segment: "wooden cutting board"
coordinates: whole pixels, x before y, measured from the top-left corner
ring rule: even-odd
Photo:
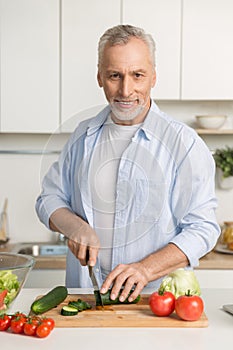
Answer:
[[[180,327],[189,328],[208,327],[208,320],[204,312],[199,320],[190,322],[181,320],[178,317],[175,313],[172,314],[168,317],[158,317],[153,314],[149,307],[149,295],[141,295],[141,300],[136,304],[131,304],[129,305],[125,304],[106,306],[103,309],[95,306],[95,299],[93,294],[73,294],[68,296],[63,303],[43,314],[43,316],[52,317],[55,321],[56,327]],[[92,309],[86,310],[78,313],[78,315],[72,316],[62,316],[60,313],[62,307],[68,304],[69,301],[73,301],[79,299],[86,301],[92,305]]]

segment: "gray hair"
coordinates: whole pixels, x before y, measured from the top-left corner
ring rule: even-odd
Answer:
[[[154,67],[155,65],[155,44],[154,40],[150,34],[148,34],[141,28],[130,25],[117,25],[107,30],[100,38],[98,46],[98,68],[101,64],[103,59],[103,54],[106,44],[110,44],[110,46],[127,44],[129,42],[130,38],[135,37],[142,40],[147,46],[151,56],[151,60]]]

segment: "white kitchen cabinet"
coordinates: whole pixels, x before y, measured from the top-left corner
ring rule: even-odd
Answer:
[[[144,0],[143,2],[140,0],[123,0],[122,5],[123,6],[122,11],[123,23],[135,25],[141,27],[153,36],[156,43],[156,62],[157,80],[155,88],[152,91],[152,98],[159,99],[171,100],[180,98],[180,63],[181,41],[181,0]]]
[[[62,3],[62,58],[61,63],[62,79],[61,116],[62,122],[61,131],[72,131],[78,122],[101,109],[106,102],[102,89],[100,89],[97,83],[97,54],[98,40],[105,30],[112,26],[120,23],[120,10],[121,0],[112,1],[106,0],[91,0],[82,2],[75,0],[64,0]]]
[[[211,100],[233,100],[233,43],[232,39],[233,27],[233,4],[232,0],[183,0],[183,36],[182,59],[182,99]]]
[[[43,133],[52,132],[59,127],[59,0],[0,0],[0,33],[1,37],[0,62],[1,85],[0,94],[1,99],[0,132],[20,132]]]

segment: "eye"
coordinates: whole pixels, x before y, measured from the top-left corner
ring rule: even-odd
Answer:
[[[142,77],[144,75],[142,73],[136,72],[135,71],[134,75],[137,79]]]
[[[110,79],[115,80],[121,79],[120,78],[120,74],[118,72],[114,72],[110,74]]]

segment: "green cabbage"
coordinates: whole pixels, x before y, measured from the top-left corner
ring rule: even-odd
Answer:
[[[182,268],[180,268],[170,273],[163,279],[161,284],[158,290],[160,292],[168,291],[173,293],[177,299],[180,295],[183,295],[190,293],[192,295],[200,295],[201,291],[200,286],[195,274],[192,270],[186,270]]]

